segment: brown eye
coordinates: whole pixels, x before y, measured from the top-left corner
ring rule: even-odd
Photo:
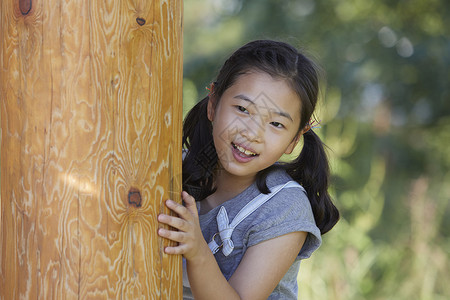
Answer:
[[[239,105],[237,106],[236,106],[238,110],[244,113],[248,113],[248,110],[244,107]]]
[[[270,124],[277,128],[284,128],[284,125],[278,122],[271,122]]]

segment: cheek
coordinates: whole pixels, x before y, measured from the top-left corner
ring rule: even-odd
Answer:
[[[216,150],[218,153],[223,151],[227,146],[232,138],[232,135],[227,128],[226,124],[224,124],[223,119],[216,119],[216,120],[213,125],[213,137],[214,143]]]
[[[224,113],[216,115],[214,120],[213,127],[213,134],[215,142],[222,142],[226,141],[227,142],[231,140],[235,137],[239,129],[236,123],[236,118],[229,114]]]
[[[221,151],[226,149],[232,144],[230,143],[234,141],[236,134],[237,130],[231,130],[227,127],[221,127],[217,126],[213,131],[213,136],[214,144],[216,148],[217,151]]]
[[[270,134],[266,136],[266,140],[269,141],[271,148],[275,151],[284,153],[284,152],[294,140],[296,134],[295,133],[291,133],[287,134],[288,133],[282,134],[274,133],[270,133]]]

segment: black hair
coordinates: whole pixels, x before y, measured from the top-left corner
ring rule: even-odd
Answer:
[[[318,67],[308,58],[290,45],[283,42],[268,40],[258,40],[249,43],[235,51],[224,63],[211,90],[210,94],[194,106],[185,118],[183,128],[183,146],[187,149],[185,158],[183,162],[183,188],[199,201],[204,199],[215,191],[214,184],[214,171],[218,164],[218,157],[213,143],[212,126],[207,116],[207,107],[210,97],[214,97],[216,105],[225,91],[236,82],[241,75],[251,71],[260,71],[268,74],[277,79],[284,79],[297,94],[301,102],[301,118],[298,133],[308,127],[318,100],[319,90],[319,77]],[[328,159],[322,142],[318,136],[310,129],[303,134],[303,148],[299,156],[291,162],[276,165],[261,171],[257,174],[256,181],[258,189],[263,193],[269,193],[266,183],[266,178],[271,169],[279,167],[284,168],[290,176],[304,187],[307,192],[308,198],[311,204],[316,223],[322,234],[327,232],[339,221],[339,212],[333,203],[328,191],[330,173]]]

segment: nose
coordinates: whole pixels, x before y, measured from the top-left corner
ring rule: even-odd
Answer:
[[[247,121],[249,122],[245,122],[243,127],[241,130],[241,135],[251,142],[262,142],[264,138],[264,135],[265,129],[261,121],[257,120],[257,118],[253,118],[249,120]]]

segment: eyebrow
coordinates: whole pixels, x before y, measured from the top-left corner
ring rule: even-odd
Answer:
[[[280,110],[281,111],[272,110],[272,112],[282,117],[284,117],[292,121],[293,123],[293,120],[289,113],[285,112]],[[248,102],[252,104],[253,105],[257,106],[255,102],[246,96],[241,94],[234,96],[234,98],[243,100]]]

